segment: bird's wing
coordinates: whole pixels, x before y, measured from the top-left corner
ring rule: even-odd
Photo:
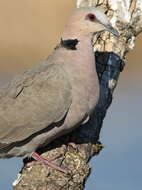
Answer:
[[[27,72],[11,81],[9,85],[5,89],[1,90],[0,95],[0,143],[10,143],[22,140],[43,129],[47,127],[51,124],[55,123],[63,119],[69,108],[72,100],[71,95],[71,87],[68,78],[67,74],[64,69],[62,65],[56,64],[44,65],[30,72]]]

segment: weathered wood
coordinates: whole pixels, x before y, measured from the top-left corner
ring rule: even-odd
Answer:
[[[62,154],[62,156],[54,162],[64,168],[68,168],[71,173],[67,175],[55,170],[51,168],[46,169],[41,165],[30,168],[23,168],[19,177],[19,180],[16,181],[14,185],[14,190],[61,190],[82,190],[84,187],[85,181],[90,173],[90,167],[88,164],[88,162],[93,156],[98,154],[103,147],[103,146],[99,141],[99,136],[103,121],[107,110],[111,103],[112,99],[112,95],[117,83],[120,72],[123,70],[124,65],[123,61],[127,52],[134,48],[136,36],[142,31],[142,0],[128,0],[130,1],[122,0],[77,0],[77,7],[84,6],[95,6],[103,8],[109,17],[112,25],[118,29],[120,33],[120,37],[117,39],[107,32],[103,32],[94,38],[94,50],[99,52],[96,53],[97,65],[97,69],[100,82],[101,90],[101,94],[99,102],[97,107],[90,120],[86,125],[82,126],[75,131],[70,134],[65,136],[58,139],[47,147],[47,149],[41,150],[39,151],[43,152],[47,152],[42,155],[49,158]],[[76,142],[76,147],[69,145],[68,146],[68,142]]]

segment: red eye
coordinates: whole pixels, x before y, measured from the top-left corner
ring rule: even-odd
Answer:
[[[96,20],[96,18],[94,14],[91,13],[87,15],[86,18],[86,19],[92,21],[90,22],[95,22]]]

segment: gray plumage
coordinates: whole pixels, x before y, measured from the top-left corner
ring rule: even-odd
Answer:
[[[0,91],[0,157],[26,156],[30,156],[36,149],[48,144],[56,138],[71,131],[81,124],[85,123],[96,106],[99,96],[99,86],[97,74],[96,75],[95,61],[92,44],[92,39],[93,33],[106,29],[110,31],[116,35],[117,33],[109,24],[106,16],[99,9],[93,8],[83,8],[75,10],[68,24],[66,26],[62,38],[64,42],[68,42],[68,40],[72,38],[71,43],[76,38],[75,48],[66,47],[66,43],[58,45],[57,47],[44,63],[40,65],[31,71],[26,72],[16,77]],[[95,19],[91,18],[91,15],[95,15]]]

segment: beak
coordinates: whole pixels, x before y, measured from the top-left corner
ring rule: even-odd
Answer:
[[[115,29],[109,24],[103,26],[105,27],[107,31],[111,32],[114,36],[119,37],[119,32]]]

